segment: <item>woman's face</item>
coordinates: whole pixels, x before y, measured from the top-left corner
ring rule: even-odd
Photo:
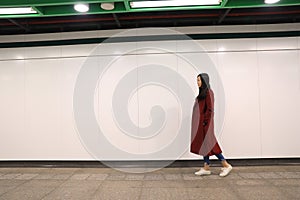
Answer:
[[[200,76],[199,77],[198,75],[197,80],[198,87],[201,87],[202,83]]]

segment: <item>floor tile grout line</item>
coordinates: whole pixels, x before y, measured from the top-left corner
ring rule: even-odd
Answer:
[[[286,198],[289,199],[293,199],[292,195],[291,197],[290,195],[291,194],[287,194],[281,189],[282,187],[283,186],[279,187],[275,185],[274,185],[273,181],[270,181],[270,179],[266,179],[266,182],[273,186],[274,187],[276,187],[278,191],[279,190],[281,193],[282,191],[282,194],[290,196],[290,197]],[[284,179],[286,179],[285,177]]]
[[[12,189],[5,192],[1,194],[0,195],[0,199],[1,197],[2,196],[11,191],[12,190],[16,189],[21,186],[27,182],[29,182],[31,179],[30,180],[26,180],[22,183],[12,188]],[[22,181],[24,180],[19,180]]]
[[[97,188],[93,193],[91,196],[91,198],[96,197],[97,192],[100,191],[101,191],[104,180],[99,180],[101,181]]]
[[[144,183],[145,179],[144,178],[146,173],[143,173],[144,176],[141,182],[142,182],[141,185],[141,187],[138,199],[141,200],[142,200],[141,197],[142,199],[142,195],[144,187]]]
[[[53,192],[57,189],[61,187],[64,183],[68,181],[71,176],[75,173],[75,171],[71,173],[73,174],[66,179],[60,184],[56,187],[55,187],[50,191],[42,197],[41,198],[40,200],[42,200],[47,196]],[[54,171],[52,170],[51,170],[49,171]],[[53,169],[52,167],[51,169]]]

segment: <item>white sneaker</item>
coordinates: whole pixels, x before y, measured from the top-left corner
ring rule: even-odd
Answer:
[[[219,174],[221,177],[225,177],[226,176],[230,173],[233,168],[230,164],[229,167],[227,167],[221,168],[221,173]]]
[[[210,175],[211,173],[211,171],[210,170],[206,170],[202,168],[198,171],[194,173],[196,174],[194,175],[201,175],[199,176],[206,175]]]

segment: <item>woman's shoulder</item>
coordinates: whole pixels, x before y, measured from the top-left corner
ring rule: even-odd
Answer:
[[[214,93],[212,89],[210,88],[208,88],[206,92],[206,93],[210,93],[213,94]]]
[[[212,89],[210,88],[209,88],[206,93],[207,95],[208,97],[208,95],[213,97],[214,95],[214,93]]]

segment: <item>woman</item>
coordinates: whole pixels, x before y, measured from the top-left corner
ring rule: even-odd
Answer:
[[[214,93],[210,87],[208,74],[202,73],[197,76],[197,81],[199,89],[199,93],[196,98],[195,103],[193,108],[192,125],[192,134],[190,151],[193,153],[204,156],[204,167],[194,173],[197,175],[211,175],[210,166],[210,162],[209,157],[214,155],[221,161],[222,165],[220,176],[223,177],[228,175],[232,169],[232,167],[226,160],[222,154],[222,151],[218,143],[214,133]]]

